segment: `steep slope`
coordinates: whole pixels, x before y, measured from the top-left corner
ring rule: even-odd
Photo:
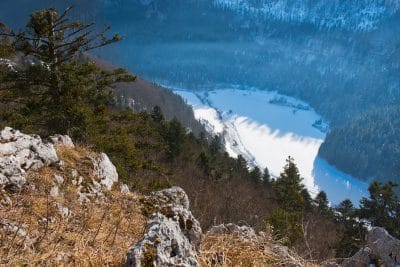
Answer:
[[[124,0],[112,1],[101,0],[88,3],[79,3],[78,7],[83,5],[85,11],[78,11],[76,16],[110,21],[116,30],[127,35],[127,40],[111,50],[105,49],[100,53],[115,64],[126,66],[145,79],[168,85],[196,90],[205,90],[218,84],[247,86],[270,90],[276,90],[283,94],[299,98],[307,102],[331,123],[332,128],[344,128],[328,143],[338,146],[347,136],[353,120],[371,109],[383,109],[400,105],[399,56],[400,32],[398,27],[392,27],[400,23],[399,2],[395,0],[325,1],[201,0],[146,1],[138,0]],[[12,1],[1,2],[4,19],[12,19],[15,25],[17,18],[9,18],[18,9]],[[333,154],[321,152],[321,156],[337,167],[342,168],[340,161]],[[350,170],[350,174],[365,180],[364,172],[374,166],[370,165],[362,170]],[[386,179],[392,175],[383,168],[378,169],[375,179]],[[23,7],[26,11],[46,4],[24,3]],[[379,138],[375,142],[381,146],[389,142],[389,146],[397,146],[392,141]],[[355,143],[369,146],[373,145],[358,138]],[[369,130],[359,126],[357,137]],[[372,162],[375,156],[369,153],[367,162]],[[358,145],[348,153],[363,149]],[[50,1],[60,6],[66,5],[58,1]],[[388,157],[395,158],[395,152],[391,151]],[[369,125],[377,122],[370,118]],[[380,120],[388,114],[382,112]],[[357,157],[353,153],[347,160]],[[378,161],[386,161],[382,155]],[[327,135],[329,140],[334,135]]]
[[[126,185],[120,182],[114,166],[105,154],[99,154],[81,146],[75,146],[69,137],[57,135],[46,141],[37,136],[24,134],[11,128],[5,128],[0,133],[0,264],[7,266],[36,266],[40,265],[75,266],[103,265],[120,266],[163,266],[167,265],[200,266],[214,266],[216,260],[223,266],[244,262],[260,266],[266,263],[276,266],[300,266],[307,263],[297,255],[275,241],[267,234],[256,235],[252,228],[232,225],[215,227],[203,236],[199,223],[190,212],[188,196],[181,188],[174,187],[153,193],[147,196],[137,193],[132,193]],[[226,245],[222,257],[220,250],[214,247],[222,243]],[[247,252],[239,257],[234,253],[243,249]]]
[[[140,112],[144,111],[151,112],[155,106],[160,107],[164,117],[168,120],[175,118],[189,131],[191,131],[198,137],[201,133],[208,135],[206,130],[202,124],[195,118],[192,108],[179,96],[167,89],[154,83],[144,80],[138,76],[134,82],[115,83],[112,88],[116,99],[117,105],[129,108],[136,112]],[[106,61],[98,57],[90,56],[83,56],[83,60],[92,60],[101,68],[107,70],[112,70],[117,68],[117,67]]]
[[[246,1],[226,0],[213,0],[214,5],[220,8],[225,9],[232,10],[244,16],[255,16],[261,19],[271,19],[293,23],[304,23],[311,24],[324,29],[331,29],[335,28],[353,31],[370,31],[376,29],[379,23],[387,17],[396,13],[400,7],[399,2],[394,0],[390,1],[369,0],[357,1],[332,1],[328,2],[324,1],[284,1],[280,0],[268,1],[255,1],[250,0]]]
[[[400,22],[399,5],[398,1],[230,1],[126,1],[122,0],[112,4],[102,13],[111,20],[118,29],[133,36],[119,47],[127,59],[120,62],[150,80],[180,88],[202,91],[219,87],[231,88],[238,85],[245,88],[254,87],[267,90],[275,90],[282,94],[299,98],[308,103],[331,124],[331,128],[344,128],[330,141],[333,135],[327,135],[328,143],[338,147],[340,143],[335,140],[347,140],[353,120],[372,110],[386,110],[391,107],[400,105],[399,55],[400,39],[399,27],[392,27]],[[349,151],[348,161],[350,165],[358,165],[352,159],[358,157],[353,151],[361,151],[363,146],[373,146],[367,139],[358,139],[354,148]],[[359,178],[365,179],[365,170],[375,168],[371,163],[376,156],[368,151],[367,167],[362,170],[342,169]],[[373,141],[379,146],[395,147],[396,143],[379,136]],[[340,169],[342,165],[334,155],[321,152],[321,156]],[[388,165],[378,169],[374,177],[381,180],[393,175],[386,171]],[[355,136],[361,136],[368,131],[367,126],[359,126]],[[395,158],[397,153],[393,150],[385,154],[390,158]],[[381,112],[378,120],[385,120],[387,112]],[[370,117],[367,124],[377,123],[376,118]],[[115,55],[115,51],[109,54],[105,50],[104,55],[110,58]],[[397,135],[400,131],[390,123],[386,127],[395,128]],[[385,157],[380,154],[379,161],[385,163]]]
[[[49,265],[77,265],[81,266],[110,264],[119,265],[123,264],[124,255],[130,245],[138,240],[142,234],[146,220],[139,208],[140,195],[129,192],[126,186],[119,182],[115,168],[106,155],[96,153],[84,147],[75,147],[67,136],[54,136],[49,143],[39,137],[26,135],[10,128],[4,128],[0,134],[0,178],[3,174],[7,179],[0,179],[0,264],[7,266],[24,265],[28,266]]]

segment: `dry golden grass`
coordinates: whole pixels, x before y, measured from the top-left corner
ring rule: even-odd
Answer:
[[[220,234],[216,235],[205,235],[200,250],[200,257],[199,257],[201,266],[211,266],[215,267],[220,266],[233,267],[240,266],[253,267],[276,266],[298,266],[313,267],[318,265],[306,262],[293,253],[285,255],[274,249],[273,247],[276,242],[265,236],[259,236],[253,239],[246,238],[242,236],[231,234]]]
[[[77,187],[71,184],[71,168],[76,169],[81,176],[89,175],[92,171],[84,160],[94,155],[85,148],[69,149],[64,147],[58,149],[59,156],[65,163],[66,168],[62,171],[51,168],[44,168],[37,172],[30,173],[28,177],[29,186],[25,188],[19,193],[7,194],[12,201],[6,205],[0,205],[0,266],[114,266],[122,266],[127,249],[142,236],[147,219],[142,214],[139,205],[141,196],[130,193],[124,194],[116,190],[105,192],[104,199],[88,202],[82,205],[78,200]],[[64,184],[59,187],[61,195],[57,197],[50,196],[50,190],[53,185],[53,178],[56,173],[64,177]],[[68,209],[69,216],[62,216],[60,208]]]
[[[90,158],[96,155],[88,149],[83,147],[72,149],[65,147],[58,147],[56,151],[65,164],[63,170],[47,167],[28,175],[28,184],[20,193],[7,193],[0,191],[0,266],[121,266],[124,262],[125,254],[131,245],[135,243],[142,237],[146,223],[146,219],[140,208],[141,196],[133,193],[121,194],[116,185],[113,190],[105,192],[103,197],[82,204],[79,200],[77,186],[73,185],[73,180],[77,178],[72,173],[72,169],[76,170],[78,176],[84,177],[83,185],[90,186],[90,182],[97,178],[93,176],[92,164]],[[236,235],[205,235],[201,247],[199,259],[202,266],[309,266],[313,266],[292,253],[285,255],[274,250],[274,241],[266,235],[251,239],[246,238]],[[55,183],[54,174],[64,177],[64,183],[59,186],[59,196],[51,196],[50,192]],[[64,213],[59,211],[64,208]]]

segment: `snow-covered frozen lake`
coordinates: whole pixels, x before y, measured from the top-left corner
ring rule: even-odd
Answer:
[[[368,185],[335,169],[317,156],[319,148],[324,140],[328,126],[323,120],[308,104],[293,98],[281,95],[275,92],[248,88],[244,89],[227,86],[215,90],[195,91],[190,91],[179,89],[174,89],[175,93],[181,96],[193,107],[196,118],[200,120],[205,124],[208,131],[222,136],[225,142],[226,151],[235,158],[240,154],[244,156],[251,166],[258,166],[262,169],[267,167],[272,175],[278,176],[282,170],[288,156],[293,156],[303,178],[304,183],[313,196],[320,190],[324,190],[332,204],[337,204],[348,197],[357,205],[362,196],[366,196]]]

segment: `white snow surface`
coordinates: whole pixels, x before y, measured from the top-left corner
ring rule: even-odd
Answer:
[[[303,178],[303,183],[314,197],[320,190],[326,190],[331,201],[337,203],[345,198],[350,198],[356,202],[365,194],[366,189],[364,184],[330,166],[317,158],[318,151],[325,138],[326,134],[318,129],[328,128],[326,122],[306,103],[294,98],[281,95],[275,92],[253,89],[223,89],[208,91],[187,91],[175,88],[175,92],[186,100],[188,104],[192,105],[196,119],[203,122],[209,132],[222,136],[225,143],[225,149],[231,156],[236,157],[240,154],[249,162],[250,167],[257,166],[263,169],[267,166],[272,176],[278,176],[282,170],[288,156],[293,157]],[[317,121],[322,121],[322,128],[313,126]]]

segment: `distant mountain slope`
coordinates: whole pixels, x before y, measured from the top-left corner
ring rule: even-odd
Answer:
[[[182,98],[171,91],[154,83],[146,81],[139,77],[138,77],[135,82],[116,83],[113,89],[117,99],[118,104],[128,107],[137,112],[144,111],[151,112],[155,106],[159,106],[161,109],[166,119],[169,120],[176,118],[181,122],[183,126],[190,130],[198,136],[201,132],[206,133],[206,129],[204,127],[195,117],[192,109]],[[89,58],[95,61],[97,65],[104,69],[110,70],[116,68],[114,65],[98,57],[89,56]]]
[[[77,16],[110,22],[114,30],[127,36],[126,40],[108,50],[103,50],[101,56],[118,65],[125,66],[148,81],[160,81],[183,88],[196,90],[211,89],[217,84],[235,85],[260,88],[299,98],[308,103],[331,123],[331,128],[347,128],[338,132],[333,141],[328,140],[334,135],[328,135],[327,142],[333,146],[340,145],[335,140],[346,140],[353,120],[372,110],[381,110],[400,105],[400,26],[399,0],[334,0],[330,1],[316,0],[292,1],[272,0],[100,0],[85,2],[74,0],[77,4]],[[14,14],[51,3],[61,6],[67,3],[58,0],[30,1],[24,0],[18,1],[5,0],[0,3],[0,20],[19,21]],[[359,139],[349,152],[362,150],[362,146],[374,145],[365,139]],[[341,166],[334,155],[322,154],[332,165]],[[373,124],[386,119],[383,111],[380,118],[372,117],[367,124]],[[356,137],[368,131],[368,126],[358,126]],[[381,136],[373,141],[382,145],[388,142]],[[384,168],[379,170],[379,177],[388,176]],[[349,165],[358,166],[349,161],[358,154],[348,154]],[[368,154],[368,165],[376,155]],[[386,162],[385,158],[380,154],[379,162]],[[359,176],[360,172],[352,171],[352,175]],[[394,152],[387,155],[395,157]]]
[[[394,27],[400,23],[399,1],[364,0],[352,1],[316,1],[246,0],[205,1],[192,0],[150,1],[120,0],[111,4],[103,13],[115,27],[128,35],[128,39],[118,47],[125,57],[117,57],[115,50],[105,56],[110,59],[119,58],[121,64],[135,70],[148,80],[163,81],[181,88],[196,90],[214,89],[217,84],[223,84],[228,88],[233,85],[250,88],[254,87],[269,90],[275,90],[282,94],[298,98],[308,103],[329,121],[332,129],[342,128],[331,143],[332,135],[328,135],[327,140],[331,147],[340,147],[341,142],[350,138],[361,138],[371,125],[385,120],[386,112],[380,112],[380,117],[370,117],[368,124],[358,126],[353,137],[345,135],[351,132],[353,120],[372,110],[384,110],[394,106],[400,106],[400,27]],[[386,179],[389,174],[386,167],[372,164],[378,155],[379,162],[385,163],[386,159],[395,157],[395,150],[389,149],[385,155],[369,152],[365,155],[368,166],[362,170],[346,169],[351,174],[362,179],[366,169],[376,168],[375,178]],[[350,166],[359,166],[354,160],[359,155],[353,151],[362,151],[364,146],[386,145],[393,148],[396,144],[380,135],[374,141],[364,138],[356,140],[344,159]],[[334,149],[328,149],[326,153],[320,153],[331,164],[341,168],[340,159],[328,154]],[[396,134],[400,136],[400,129],[394,128]],[[388,127],[393,126],[389,120]]]
[[[357,118],[343,127],[333,129],[328,135],[326,140],[320,148],[320,155],[332,162],[339,168],[348,173],[353,173],[357,177],[363,177],[373,179],[398,181],[400,169],[400,140],[399,136],[400,128],[400,107],[391,107],[383,109],[373,110]]]
[[[360,0],[356,1],[352,0],[339,1],[307,0],[296,1],[274,0],[213,0],[214,5],[221,8],[232,10],[244,16],[254,16],[261,18],[297,23],[308,23],[321,28],[330,29],[335,28],[358,31],[368,31],[376,29],[379,23],[385,18],[394,14],[400,8],[400,2],[396,0],[389,1],[375,0]]]

